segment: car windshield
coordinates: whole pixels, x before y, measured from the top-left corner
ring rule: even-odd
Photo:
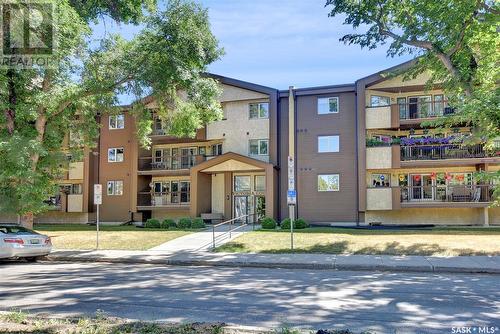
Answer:
[[[7,234],[27,235],[28,234],[39,234],[35,232],[26,228],[19,226],[10,226],[0,225],[0,233]]]

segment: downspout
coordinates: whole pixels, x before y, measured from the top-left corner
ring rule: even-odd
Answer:
[[[280,127],[281,123],[280,120],[281,112],[280,108],[281,102],[279,90],[276,90],[276,130],[277,144],[276,142],[277,147],[276,154],[277,154],[276,161],[276,165],[278,168],[277,187],[276,192],[277,190],[277,199],[278,211],[276,216],[280,222],[281,218],[281,162],[281,140]]]

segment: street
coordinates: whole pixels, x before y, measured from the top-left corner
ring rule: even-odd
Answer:
[[[245,268],[186,267],[143,265],[76,263],[42,263],[34,264],[5,262],[0,264],[0,310],[7,311],[13,308],[20,308],[33,314],[92,315],[99,309],[113,316],[144,320],[221,322],[252,326],[278,327],[286,325],[315,328],[348,328],[354,331],[370,330],[382,333],[452,333],[452,326],[500,326],[500,301],[499,276],[490,275],[396,273]]]

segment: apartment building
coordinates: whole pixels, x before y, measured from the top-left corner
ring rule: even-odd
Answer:
[[[50,199],[54,209],[38,218],[38,221],[63,221],[84,222],[95,219],[92,184],[101,183],[104,189],[101,219],[107,222],[143,221],[149,218],[177,218],[185,216],[198,216],[227,219],[248,215],[281,219],[288,217],[287,192],[287,162],[291,140],[294,153],[297,197],[296,214],[313,223],[349,222],[395,224],[500,224],[500,209],[490,208],[493,186],[475,178],[476,171],[494,171],[500,169],[499,149],[486,151],[483,144],[470,142],[470,129],[464,126],[442,131],[422,124],[454,112],[441,88],[426,89],[425,84],[428,78],[425,74],[404,82],[401,76],[386,75],[413,65],[411,61],[358,80],[351,84],[280,90],[217,75],[210,75],[220,83],[223,93],[220,99],[224,118],[199,129],[194,138],[178,138],[169,136],[168,125],[155,116],[156,103],[151,96],[145,99],[153,120],[152,145],[150,149],[141,148],[135,136],[135,120],[126,106],[116,114],[102,116],[100,137],[96,149],[85,152],[83,161],[71,163],[70,170],[61,182],[61,194]]]

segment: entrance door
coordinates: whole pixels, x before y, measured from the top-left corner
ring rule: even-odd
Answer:
[[[249,213],[249,197],[247,196],[234,196],[234,216],[235,218],[250,214]],[[244,218],[236,221],[242,222],[246,222],[246,218]]]
[[[252,219],[256,219],[256,221],[258,221],[265,217],[265,211],[266,207],[265,198],[264,196],[255,196],[255,205],[254,212],[256,217],[252,217]]]
[[[416,200],[434,200],[434,192],[433,181],[430,175],[418,174],[416,175],[411,175],[411,199]]]

